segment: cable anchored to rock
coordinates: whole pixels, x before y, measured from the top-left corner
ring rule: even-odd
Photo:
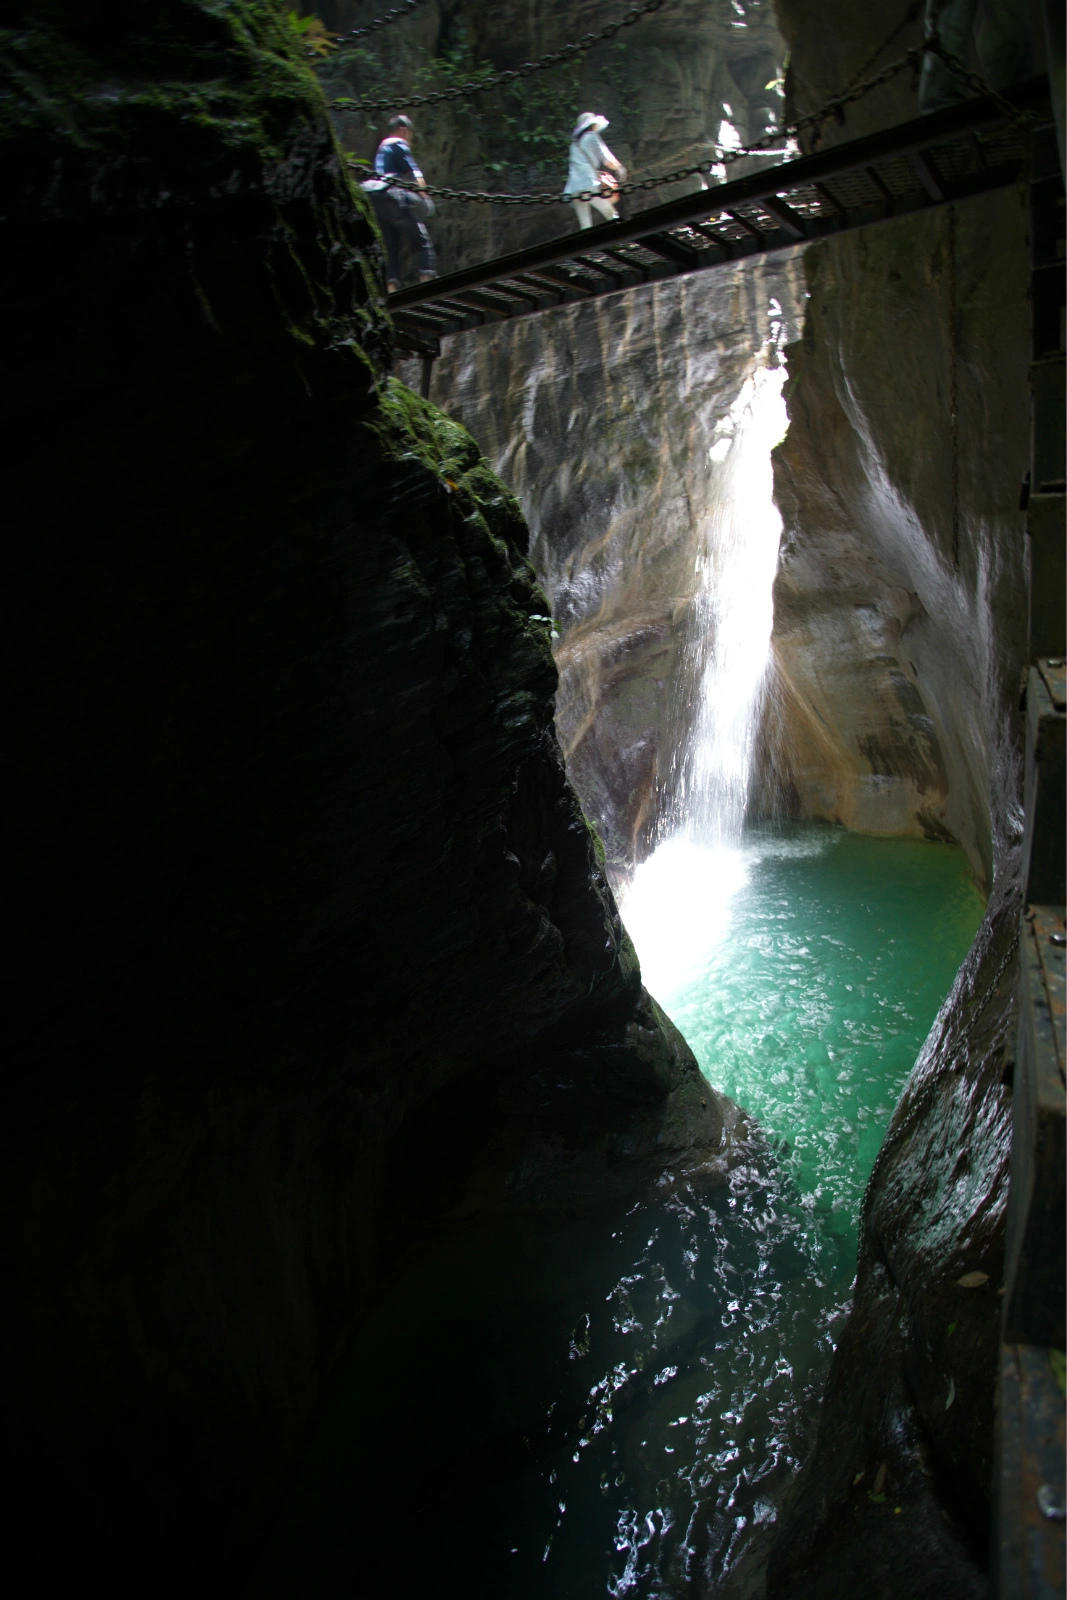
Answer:
[[[918,20],[926,0],[912,0],[900,20],[873,51],[867,57],[846,86],[846,92],[861,80],[891,43],[914,22]]]

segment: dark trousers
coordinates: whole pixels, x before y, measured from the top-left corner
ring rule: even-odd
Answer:
[[[401,282],[401,266],[406,252],[412,250],[417,256],[419,273],[431,275],[436,271],[435,251],[427,229],[418,213],[418,202],[413,194],[391,190],[383,190],[373,194],[374,209],[382,232],[385,247],[387,280],[396,283]]]

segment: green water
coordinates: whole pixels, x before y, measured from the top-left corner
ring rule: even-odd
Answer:
[[[711,1081],[750,1110],[767,1131],[725,1184],[670,1183],[636,1205],[560,1215],[471,1216],[443,1230],[408,1264],[361,1339],[286,1520],[266,1554],[265,1581],[300,1592],[348,1595],[453,1591],[471,1600],[674,1600],[724,1576],[752,1531],[773,1521],[780,1496],[803,1457],[855,1266],[855,1224],[863,1188],[897,1095],[976,930],[983,909],[960,854],[933,845],[865,840],[827,829],[755,836],[735,855],[669,851],[624,913],[646,941],[648,984],[686,1034]]]
[[[828,828],[752,835],[738,855],[744,877],[729,896],[726,914],[690,972],[657,974],[656,995],[685,1036],[712,1085],[744,1106],[782,1145],[783,1162],[800,1198],[828,1227],[853,1243],[860,1201],[897,1097],[982,918],[983,904],[961,852],[921,841],[871,839]]]

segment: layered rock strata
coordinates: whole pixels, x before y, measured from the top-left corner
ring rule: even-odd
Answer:
[[[629,1192],[666,1160],[697,1165],[724,1159],[724,1116],[683,1043],[646,994],[552,732],[555,671],[521,515],[464,430],[390,381],[376,234],[345,170],[283,6],[166,0],[151,10],[120,0],[100,19],[71,4],[22,8],[2,39],[4,276],[9,329],[5,411],[7,526],[18,597],[6,633],[19,700],[7,743],[13,801],[8,1010],[14,1024],[4,1174],[9,1259],[5,1413],[11,1526],[41,1575],[98,1567],[120,1586],[137,1570],[153,1588],[211,1563],[216,1579],[244,1571],[329,1393],[336,1361],[412,1232],[453,1202],[476,1164],[503,1206],[548,1193],[559,1206]]]
[[[991,896],[986,920],[898,1105],[865,1198],[853,1309],[840,1339],[813,1455],[782,1521],[769,1563],[737,1592],[803,1599],[820,1593],[975,1597],[989,1592],[994,1405],[1011,1123],[1010,1077],[1004,1066],[1013,1039],[1019,894],[1019,688],[1027,651],[1026,560],[1017,489],[1027,463],[1027,238],[1025,193],[1008,192],[811,249],[806,256],[810,294],[804,339],[788,356],[790,429],[776,459],[776,486],[785,521],[774,639],[784,737],[777,773],[795,785],[801,809],[873,831],[923,831],[960,840]],[[897,20],[892,8],[814,7],[791,0],[779,8],[790,44],[796,110],[810,109],[876,52]],[[835,139],[914,114],[910,73],[861,104]],[[896,49],[917,42],[897,32]]]
[[[607,9],[597,0],[545,0],[522,6],[429,0],[389,26],[352,38],[383,12],[375,0],[321,0],[315,11],[338,36],[337,47],[317,65],[342,143],[359,161],[371,157],[389,112],[409,111],[417,126],[417,155],[430,183],[465,193],[545,196],[533,205],[440,198],[432,226],[441,271],[446,272],[571,231],[577,226],[571,206],[558,198],[566,182],[569,135],[579,111],[591,108],[610,118],[606,139],[636,185],[716,161],[724,138],[750,144],[776,125],[782,103],[782,43],[770,0],[671,0],[589,48],[512,82],[469,95],[464,86],[561,52],[629,17],[632,8]],[[624,197],[624,215],[697,187],[700,180],[690,176]],[[355,103],[361,100],[382,102],[365,113]]]
[[[900,1104],[867,1196],[854,1311],[843,1336],[813,1458],[771,1557],[759,1551],[737,1576],[738,1593],[790,1596],[856,1592],[971,1595],[986,1592],[995,1368],[1011,1107],[1002,1058],[1012,1032],[1019,806],[1019,688],[1026,657],[1026,552],[1017,494],[1028,456],[1026,193],[1011,191],[808,249],[794,305],[808,295],[803,336],[787,351],[790,429],[776,456],[776,493],[785,524],[775,595],[774,674],[755,802],[873,833],[916,834],[959,842],[991,898],[989,916]],[[652,769],[670,771],[672,743],[689,732],[668,713],[684,652],[673,644],[680,567],[664,565],[665,518],[686,526],[696,462],[714,434],[694,433],[693,415],[716,416],[717,382],[696,391],[709,410],[680,401],[700,324],[691,302],[669,341],[657,339],[667,289],[658,289],[638,367],[622,362],[632,303],[566,312],[568,338],[519,330],[452,342],[434,376],[435,392],[458,409],[519,488],[534,523],[534,554],[559,611],[564,744],[603,827],[618,871],[648,847]],[[813,8],[801,0],[778,7],[791,50],[788,91],[799,115],[918,42],[920,25],[886,6]],[[606,479],[596,462],[597,430],[625,415],[629,445],[636,450],[650,407],[660,363],[686,425],[660,434],[685,441],[674,462],[665,443],[656,475],[633,471],[634,503],[650,510],[641,538],[605,542],[604,527],[626,528],[630,473]],[[897,73],[821,133],[825,144],[914,116],[914,75]],[[590,392],[623,397],[606,419],[589,407]],[[568,530],[567,504],[588,531],[584,552]],[[579,615],[571,574],[586,574]]]
[[[759,366],[777,362],[779,344],[798,334],[802,313],[802,258],[791,253],[743,268],[728,267],[445,341],[432,375],[432,394],[469,428],[521,500],[531,527],[531,557],[552,604],[560,682],[556,720],[569,771],[605,842],[611,874],[623,881],[675,819],[676,790],[698,707],[700,664],[715,641],[695,636],[702,622],[696,607],[716,516],[731,488],[722,458],[737,426],[736,403]]]

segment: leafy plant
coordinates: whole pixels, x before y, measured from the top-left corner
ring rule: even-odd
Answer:
[[[548,75],[524,80],[470,96],[458,95],[443,107],[432,106],[416,113],[421,140],[432,140],[439,109],[469,129],[484,155],[484,168],[502,188],[561,188],[565,173],[568,134],[578,110],[582,68],[574,61]],[[358,46],[345,42],[335,54],[324,54],[313,63],[333,108],[342,142],[351,148],[358,130],[373,133],[382,111],[366,114],[356,108],[359,101],[395,96],[398,110],[409,96],[414,99],[488,82],[498,69],[490,62],[477,59],[463,23],[453,20],[432,56],[420,45],[408,42],[401,60],[383,60],[377,40]]]
[[[413,85],[416,95],[431,94],[464,88],[469,85],[483,83],[495,76],[495,70],[489,62],[476,62],[463,30],[457,30],[450,41],[443,45],[438,54],[421,63],[414,72]],[[477,101],[458,96],[453,103],[456,114],[461,119],[479,121],[481,113]]]
[[[316,60],[327,56],[336,47],[336,43],[340,36],[327,29],[321,19],[313,14],[302,15],[295,11],[288,11],[287,16],[288,22],[294,33],[298,35],[309,58]]]
[[[529,613],[529,620],[544,625],[548,632],[551,639],[558,639],[560,635],[551,616],[546,614],[536,613]]]
[[[1056,1382],[1061,1392],[1067,1394],[1067,1367],[1065,1367],[1065,1352],[1057,1349],[1049,1349],[1049,1362]]]
[[[486,149],[499,151],[501,159],[491,165],[490,170],[520,170],[529,183],[561,187],[566,171],[568,137],[577,112],[581,81],[581,68],[576,62],[546,77],[508,86],[501,92],[494,120],[495,128],[485,130]]]

